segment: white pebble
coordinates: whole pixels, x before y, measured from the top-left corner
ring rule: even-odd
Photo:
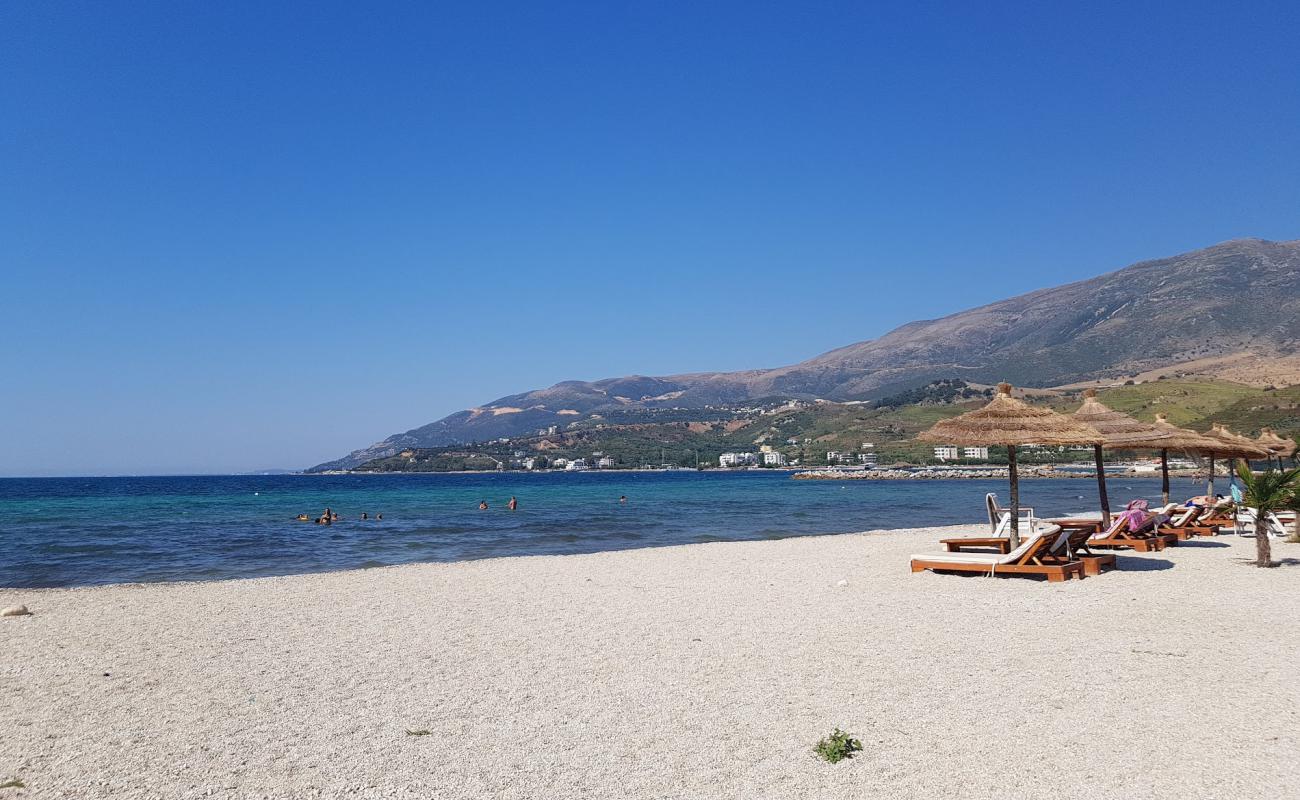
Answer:
[[[840,579],[836,584],[837,587],[847,587],[850,583],[845,579]]]
[[[25,605],[14,606],[6,607],[0,611],[0,617],[8,617],[30,615],[31,613]]]

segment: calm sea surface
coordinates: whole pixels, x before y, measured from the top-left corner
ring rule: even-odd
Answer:
[[[611,473],[316,476],[231,476],[25,479],[0,479],[0,587],[40,587],[266,576],[428,561],[451,561],[505,556],[578,553],[701,542],[759,539],[982,521],[984,492],[995,491],[1006,500],[1006,481],[791,481],[787,472]],[[1090,479],[1022,481],[1022,501],[1043,517],[1096,508],[1096,486]],[[1110,479],[1113,506],[1138,496],[1159,499],[1159,480],[1120,478]],[[316,518],[327,505],[342,515],[340,522],[328,527],[293,520],[301,512]],[[1173,493],[1180,499],[1198,492],[1189,480],[1176,480]],[[504,508],[512,494],[520,500],[517,513]],[[360,521],[362,511],[385,519]],[[489,511],[477,510],[480,499],[490,503]]]

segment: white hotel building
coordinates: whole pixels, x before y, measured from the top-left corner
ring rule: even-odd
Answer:
[[[747,466],[758,465],[758,458],[753,452],[746,452],[744,453],[724,453],[719,456],[719,464],[724,467]]]
[[[989,448],[985,446],[975,446],[959,447],[951,446],[936,446],[933,451],[936,458],[942,461],[962,459],[987,461],[989,457]]]

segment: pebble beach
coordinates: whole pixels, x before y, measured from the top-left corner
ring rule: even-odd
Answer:
[[[1275,544],[1276,570],[1251,568],[1254,542],[1233,536],[1196,540],[1158,554],[1119,554],[1119,571],[1066,583],[909,573],[909,554],[938,551],[938,538],[981,532],[961,526],[760,541],[702,544],[580,555],[520,557],[230,581],[121,585],[76,589],[0,590],[0,606],[25,604],[33,615],[0,619],[0,782],[21,781],[0,798],[478,798],[1010,798],[1256,798],[1294,796],[1300,783],[1300,694],[1295,669],[1300,653],[1293,616],[1300,603],[1300,544]],[[837,726],[861,739],[864,749],[851,759],[830,765],[812,755],[815,742]]]

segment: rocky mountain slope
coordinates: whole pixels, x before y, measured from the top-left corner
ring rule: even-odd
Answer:
[[[549,388],[512,395],[394,436],[314,469],[344,469],[410,447],[432,447],[526,434],[555,425],[560,427],[591,414],[659,408],[691,408],[777,397],[869,400],[939,378],[957,377],[986,384],[1005,379],[1025,386],[1049,386],[1134,375],[1185,363],[1189,374],[1231,363],[1240,373],[1254,363],[1267,368],[1300,362],[1300,240],[1285,243],[1243,238],[1169,258],[1142,262],[1096,278],[1029,293],[938,319],[909,323],[879,338],[850,345],[794,365],[774,369],[652,377],[634,376],[590,382],[566,381]]]

